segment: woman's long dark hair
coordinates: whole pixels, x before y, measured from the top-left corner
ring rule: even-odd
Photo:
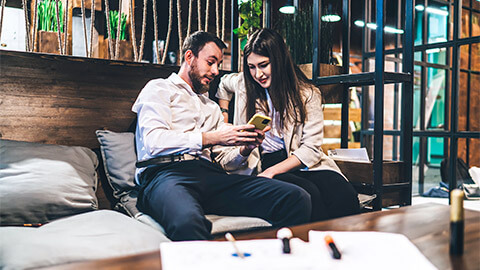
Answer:
[[[283,39],[278,33],[270,29],[263,28],[252,34],[244,49],[243,70],[245,79],[247,99],[246,114],[246,122],[256,113],[256,101],[260,99],[261,108],[265,113],[269,113],[265,91],[254,79],[250,73],[247,59],[251,52],[269,58],[271,67],[271,84],[268,91],[275,109],[278,113],[279,111],[282,127],[287,119],[292,121],[303,122],[306,120],[306,109],[301,94],[301,85],[312,85],[300,69],[295,65]]]

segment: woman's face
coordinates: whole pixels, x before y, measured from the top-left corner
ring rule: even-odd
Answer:
[[[248,67],[251,75],[256,82],[263,88],[269,88],[271,84],[271,66],[269,57],[263,56],[253,53],[251,53],[247,58]]]

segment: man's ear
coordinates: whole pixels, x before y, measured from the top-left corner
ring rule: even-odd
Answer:
[[[186,63],[189,65],[191,65],[192,61],[195,56],[192,51],[193,50],[187,50],[185,53],[185,54],[184,58]]]

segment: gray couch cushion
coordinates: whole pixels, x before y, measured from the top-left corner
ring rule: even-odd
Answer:
[[[137,198],[137,193],[134,187],[134,182],[136,155],[134,149],[134,134],[126,132],[122,133],[118,133],[106,130],[97,130],[96,133],[101,146],[101,150],[107,177],[119,199],[117,206],[121,208],[133,217],[140,221],[153,227],[164,233],[164,228],[151,217],[139,211],[136,206]],[[262,227],[271,226],[271,224],[259,218],[247,217],[223,217],[212,215],[207,215],[206,218],[212,221],[212,234],[229,231],[242,230],[258,227]]]
[[[158,250],[161,242],[169,241],[163,234],[146,225],[115,211],[107,210],[99,210],[57,220],[38,228],[16,227],[0,227],[0,269],[13,269],[36,268],[79,261],[99,259],[130,255],[151,251]]]
[[[55,219],[97,209],[97,200],[95,193],[97,183],[96,172],[98,161],[94,152],[85,147],[53,145],[5,140],[0,140],[0,225],[21,225],[27,223],[46,223]]]
[[[104,163],[105,171],[108,181],[112,187],[116,198],[120,198],[124,195],[129,193],[135,186],[134,177],[136,156],[133,145],[134,139],[134,134],[130,132],[126,133],[118,133],[105,130],[97,130],[96,134],[101,147],[101,152]]]

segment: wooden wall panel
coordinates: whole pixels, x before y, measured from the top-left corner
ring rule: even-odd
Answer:
[[[126,131],[135,116],[131,111],[131,107],[141,89],[151,78],[167,78],[172,72],[177,71],[178,67],[165,66],[127,62],[30,53],[6,51],[0,51],[0,137],[6,139],[68,145],[79,145],[94,148],[99,147],[94,133],[96,129],[108,128],[115,131]]]

